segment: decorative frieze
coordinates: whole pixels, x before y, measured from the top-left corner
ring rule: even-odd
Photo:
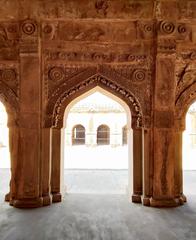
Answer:
[[[84,51],[86,52],[77,51],[53,50],[45,50],[44,52],[45,60],[48,61],[57,61],[82,62],[88,62],[92,63],[93,62],[98,63],[102,62],[107,63],[117,62],[118,63],[127,62],[140,64],[144,65],[148,61],[150,61],[150,57],[146,54],[135,54],[132,52],[118,52],[102,52]]]

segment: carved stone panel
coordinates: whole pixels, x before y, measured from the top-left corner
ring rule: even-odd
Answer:
[[[157,108],[162,109],[171,109],[174,107],[175,91],[174,89],[175,85],[174,77],[175,69],[174,62],[172,59],[168,58],[159,58],[157,64],[158,69],[157,76],[155,91],[155,103]]]
[[[18,65],[14,64],[1,64],[0,62],[0,81],[1,81],[5,84],[11,89],[12,89],[14,93],[15,93],[18,98],[19,96],[19,80],[18,69]]]

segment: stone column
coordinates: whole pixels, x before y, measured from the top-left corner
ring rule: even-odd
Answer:
[[[51,188],[50,184],[51,180],[51,139],[51,131],[53,131],[49,128],[43,128],[42,131],[42,150],[41,154],[42,164],[42,190],[43,204],[44,206],[52,204],[51,203],[51,196],[50,194]]]
[[[62,198],[62,196],[60,192],[61,190],[61,129],[53,128],[52,131],[52,153],[51,178],[51,185],[52,201],[55,202],[60,202]]]
[[[36,48],[34,52],[27,52],[31,48],[27,48],[28,42],[21,47],[20,60],[20,71],[21,75],[20,80],[20,109],[19,140],[19,145],[17,171],[17,195],[13,202],[13,206],[24,208],[38,207],[42,206],[43,202],[41,191],[41,181],[40,174],[41,176],[40,155],[40,142],[41,138],[40,129],[40,60],[39,55]]]
[[[144,130],[144,139],[143,143],[144,147],[143,162],[143,201],[143,205],[148,206],[150,205],[150,198],[152,195],[152,178],[153,174],[152,169],[152,158],[151,139],[151,129],[147,128],[145,129]]]
[[[167,55],[161,53],[157,54],[155,90],[154,97],[154,119],[153,140],[153,144],[154,150],[153,155],[154,159],[153,182],[153,195],[150,201],[150,205],[156,207],[170,207],[179,205],[179,199],[175,198],[174,188],[175,156],[175,129],[174,125],[175,97],[175,54]]]
[[[141,203],[142,189],[142,147],[142,129],[138,128],[134,128],[133,131],[133,189],[132,202]]]
[[[185,201],[186,203],[186,198],[183,193],[183,166],[182,168],[183,161],[182,157],[183,139],[183,132],[185,128],[185,124],[181,124],[180,125],[181,121],[175,121],[176,130],[175,133],[175,174],[174,172],[175,176],[175,198],[179,198],[180,199],[180,203],[183,204]]]
[[[19,139],[19,129],[15,122],[10,121],[11,116],[9,115],[8,114],[9,123],[8,121],[9,135],[9,145],[10,157],[11,175],[10,186],[10,190],[8,194],[6,194],[5,199],[5,201],[9,201],[11,206],[12,205],[13,205],[14,198],[15,200],[17,196],[17,173],[18,155],[18,151],[19,143],[18,145]]]

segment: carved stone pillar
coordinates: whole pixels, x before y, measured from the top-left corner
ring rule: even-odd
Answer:
[[[13,202],[17,195],[17,173],[18,155],[18,151],[19,143],[18,145],[19,139],[19,130],[18,126],[11,121],[10,120],[10,115],[9,118],[8,126],[9,130],[9,145],[11,168],[11,175],[10,186],[10,190],[8,194],[6,194],[5,199],[5,201],[9,201],[11,206],[12,204],[13,206]]]
[[[37,48],[34,53],[26,52],[30,49],[25,47],[30,43],[28,41],[27,45],[22,46],[20,57],[20,70],[21,74],[20,79],[20,108],[19,139],[19,144],[17,170],[17,195],[12,204],[16,207],[25,208],[38,207],[42,206],[43,202],[41,195],[41,180],[40,176],[41,172],[40,159],[40,142],[41,138],[40,129],[40,62],[39,55],[37,52]]]
[[[141,198],[143,189],[142,184],[142,148],[143,150],[142,143],[142,129],[138,128],[134,128],[133,131],[133,189],[132,202],[139,203],[141,203]]]
[[[52,131],[52,153],[51,178],[51,185],[52,201],[55,202],[60,202],[62,198],[62,196],[60,192],[61,180],[61,129],[53,128]]]
[[[153,174],[152,170],[153,170],[152,162],[152,158],[151,139],[151,129],[145,129],[144,132],[144,139],[143,144],[144,144],[143,163],[143,201],[143,205],[148,206],[150,205],[150,198],[152,195],[152,178]]]
[[[186,203],[186,198],[183,193],[183,171],[182,162],[183,164],[182,157],[183,139],[183,132],[185,128],[185,127],[184,123],[182,126],[181,121],[176,121],[175,123],[176,128],[175,135],[175,174],[174,172],[175,180],[175,197],[180,199],[180,203],[183,204],[185,201]]]
[[[51,203],[51,197],[50,192],[51,188],[50,184],[51,180],[51,139],[51,131],[53,131],[49,128],[45,128],[43,129],[42,130],[42,150],[41,154],[42,162],[42,190],[43,204],[44,206],[52,204]]]
[[[175,133],[174,120],[175,98],[175,54],[171,55],[167,55],[160,53],[157,55],[156,72],[155,90],[154,101],[154,118],[153,141],[153,145],[154,149],[153,154],[153,194],[150,200],[150,205],[154,207],[171,207],[179,205],[180,203],[179,199],[175,197],[175,191],[174,193],[175,183],[174,179],[175,165]]]

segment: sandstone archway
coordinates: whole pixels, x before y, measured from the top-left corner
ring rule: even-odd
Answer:
[[[192,103],[196,101],[196,81],[192,78],[190,78],[191,82],[185,89],[183,89],[176,100],[175,107],[175,124],[176,132],[175,159],[175,191],[176,197],[181,197],[182,201],[182,202],[186,202],[186,197],[183,193],[183,175],[182,160],[183,136],[183,132],[185,129],[186,123],[186,115],[188,110]]]
[[[51,190],[53,197],[53,202],[61,201],[61,153],[61,145],[62,137],[61,130],[63,126],[64,114],[66,109],[70,103],[80,96],[86,93],[94,88],[98,87],[109,93],[109,95],[113,96],[118,99],[126,105],[128,110],[131,114],[131,126],[133,130],[133,182],[132,201],[135,202],[141,202],[142,188],[142,157],[143,153],[142,140],[143,130],[142,132],[143,120],[143,116],[141,107],[139,102],[135,96],[128,90],[119,85],[115,82],[99,74],[96,74],[81,82],[77,85],[73,87],[68,89],[64,85],[64,89],[62,92],[62,87],[59,87],[49,102],[47,109],[46,121],[45,121],[47,128],[49,124],[52,128],[52,160],[51,183]],[[63,93],[58,95],[58,91]],[[56,101],[53,100],[56,98]]]
[[[7,195],[6,193],[5,200],[10,202],[11,205],[14,199],[15,199],[17,187],[16,186],[16,180],[18,172],[16,170],[18,154],[19,130],[18,132],[18,117],[19,109],[17,96],[15,94],[8,86],[1,81],[0,82],[0,100],[3,104],[5,107],[8,116],[8,120],[7,125],[9,129],[9,146],[11,165],[11,176],[10,187],[10,191]]]

